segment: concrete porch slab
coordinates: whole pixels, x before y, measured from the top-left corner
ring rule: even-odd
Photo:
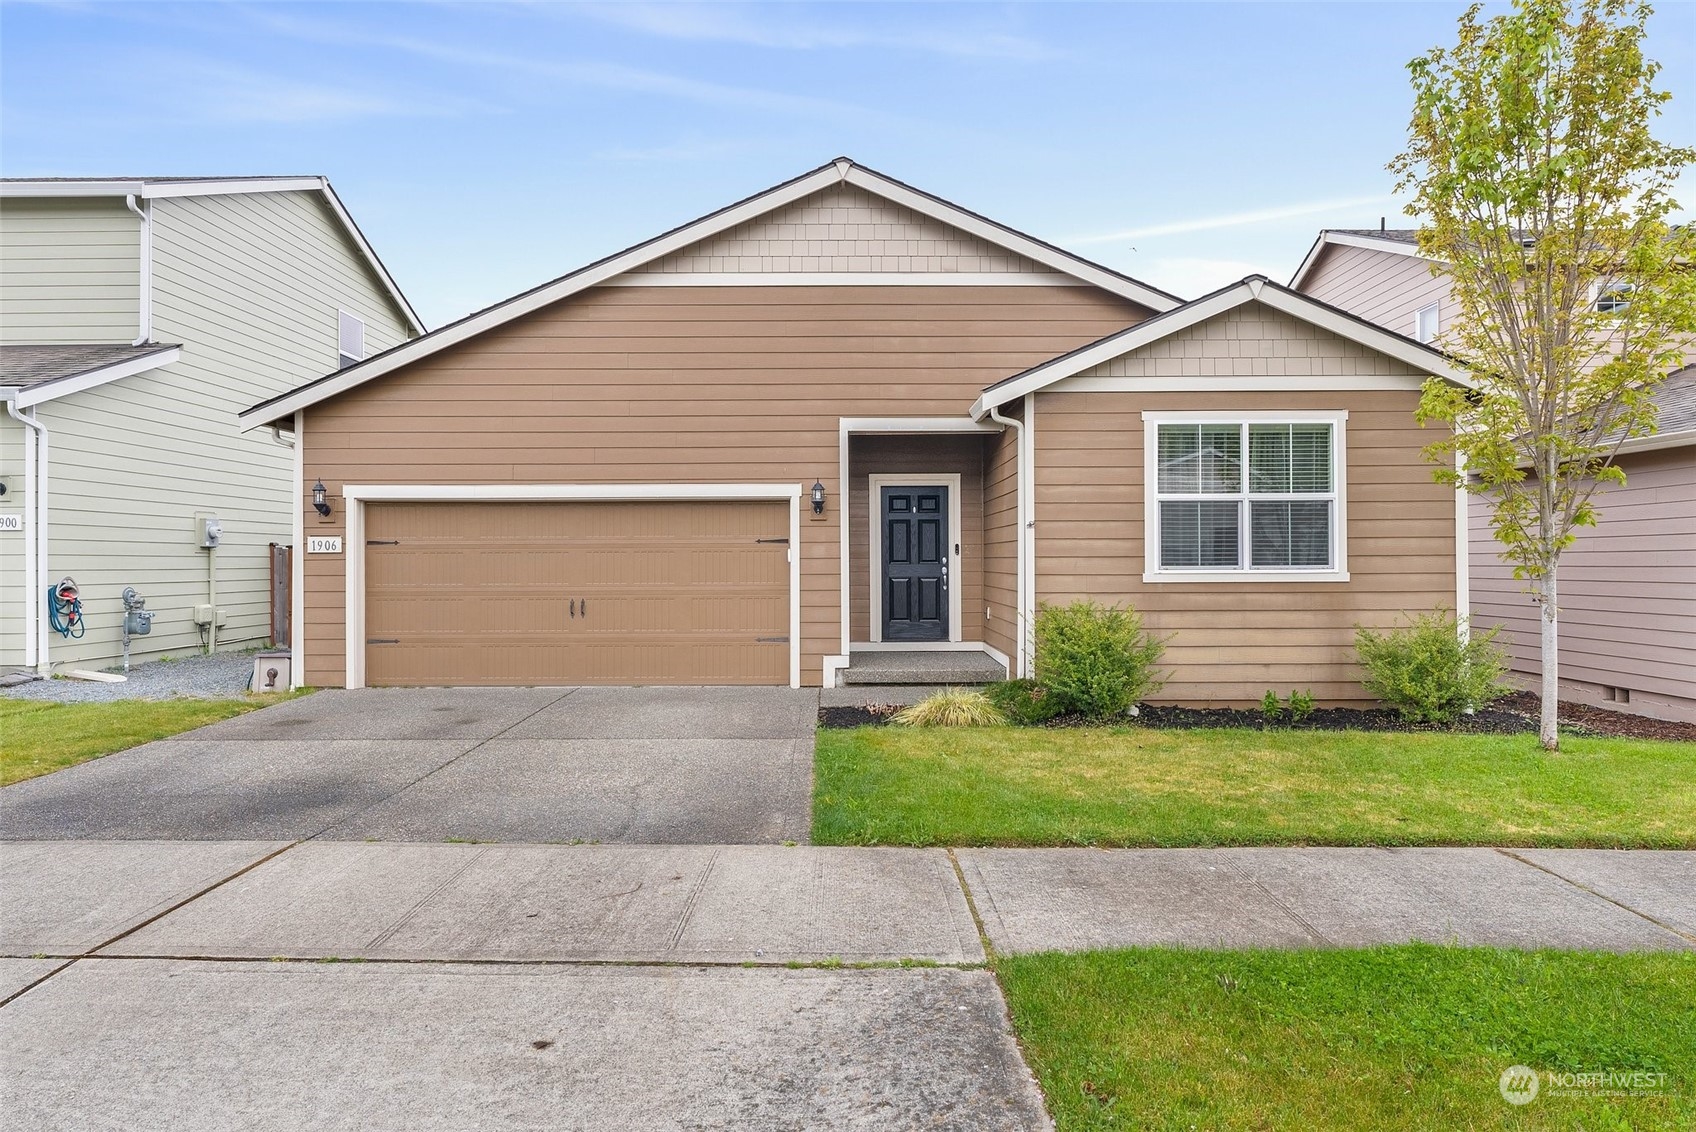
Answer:
[[[842,685],[896,685],[971,686],[997,682],[1007,678],[1004,667],[986,653],[979,651],[890,650],[886,651],[851,650],[849,666],[840,672],[839,679]]]
[[[107,954],[214,958],[321,957],[388,959],[758,963],[924,959],[948,963],[979,962],[984,952],[946,853],[936,850],[873,850],[802,847],[415,845],[316,842],[302,845],[116,944]]]
[[[1004,1002],[990,972],[949,970],[866,971],[379,965],[85,960],[0,1010],[0,1044],[7,1050],[6,1121],[9,1132],[75,1128],[89,1132],[210,1132],[214,1129],[433,1132],[497,1126],[515,1130],[945,1129],[1049,1130],[1039,1093],[1006,1025]]]
[[[181,842],[34,842],[0,842],[0,953],[8,956],[75,955],[90,950],[287,845],[281,841]]]

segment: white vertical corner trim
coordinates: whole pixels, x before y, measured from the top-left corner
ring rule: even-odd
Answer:
[[[851,595],[850,530],[848,509],[850,465],[851,420],[839,418],[839,449],[838,454],[837,503],[839,538],[839,586],[840,654],[842,661],[838,668],[847,666],[850,649],[850,603]],[[826,658],[826,670],[822,676],[824,688],[834,686],[835,673],[830,669],[831,658]]]
[[[38,512],[36,508],[37,488],[36,430],[21,416],[15,412],[14,402],[8,401],[8,410],[19,422],[22,434],[24,469],[24,482],[21,521],[24,525],[22,610],[24,629],[24,664],[33,668],[37,665],[38,634],[44,631],[38,609],[46,583],[39,576],[39,564],[36,549]]]
[[[1456,521],[1455,528],[1456,550],[1456,605],[1455,614],[1463,644],[1469,639],[1470,629],[1470,544],[1469,493],[1466,488],[1466,468],[1464,456],[1457,453],[1456,470],[1459,479],[1456,486]]]
[[[1347,410],[1167,411],[1148,410],[1141,413],[1144,424],[1143,510],[1144,528],[1144,560],[1142,576],[1143,583],[1222,583],[1249,584],[1273,582],[1345,583],[1349,581],[1347,546]],[[1328,569],[1251,569],[1246,566],[1235,569],[1187,570],[1160,568],[1160,538],[1158,489],[1158,426],[1177,423],[1233,425],[1264,423],[1324,423],[1332,426],[1333,492],[1332,566]]]
[[[906,486],[910,487],[943,486],[949,489],[949,542],[963,546],[961,538],[961,475],[957,473],[940,474],[922,473],[873,473],[868,475],[868,640],[875,644],[882,643],[882,548],[881,489],[888,486]],[[948,642],[961,642],[963,586],[954,584],[962,555],[951,555],[954,567],[948,587]]]
[[[374,502],[494,502],[777,501],[788,501],[790,513],[788,558],[790,594],[789,605],[790,644],[789,687],[800,687],[801,657],[801,549],[799,543],[801,499],[808,488],[799,483],[743,484],[639,484],[343,485],[342,492],[346,512],[344,544],[346,688],[365,687],[365,617],[364,506]]]
[[[1034,633],[1038,603],[1037,568],[1037,477],[1036,454],[1036,394],[1030,393],[1024,397],[1024,426],[1020,431],[1020,443],[1023,449],[1018,462],[1020,473],[1025,477],[1027,502],[1026,537],[1023,543],[1024,559],[1019,565],[1025,580],[1026,607],[1021,611],[1023,625],[1021,630],[1024,656],[1020,673],[1021,678],[1034,676]]]
[[[151,206],[139,203],[137,195],[125,195],[125,205],[140,219],[139,248],[139,333],[131,345],[140,346],[152,341],[152,272],[153,250]]]
[[[294,445],[292,457],[293,469],[289,496],[292,515],[290,565],[290,607],[288,624],[290,659],[290,690],[305,687],[304,672],[305,645],[305,537],[304,502],[305,498],[304,409],[293,414]]]

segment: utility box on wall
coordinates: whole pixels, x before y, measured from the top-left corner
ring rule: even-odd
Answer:
[[[222,533],[221,522],[216,515],[205,513],[197,513],[195,517],[195,536],[199,547],[203,549],[215,549],[220,545]]]

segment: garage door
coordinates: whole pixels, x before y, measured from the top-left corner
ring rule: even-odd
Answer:
[[[789,503],[777,501],[721,502],[489,503],[372,503],[366,507],[366,684],[373,686],[622,684],[787,684],[789,680]]]

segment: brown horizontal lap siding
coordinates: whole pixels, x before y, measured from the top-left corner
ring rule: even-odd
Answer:
[[[1149,630],[1168,638],[1164,664],[1169,676],[1161,701],[1242,705],[1257,702],[1266,690],[1310,689],[1323,702],[1365,701],[1352,647],[1356,624],[1391,626],[1400,613],[1456,604],[1454,491],[1436,483],[1419,453],[1435,437],[1414,422],[1417,392],[1351,391],[1331,393],[1193,393],[1062,392],[1038,394],[1035,417],[1038,600],[1056,605],[1081,598],[1132,605],[1144,614]],[[1348,583],[1164,583],[1144,584],[1143,411],[1219,411],[1220,412],[1347,410]]]
[[[420,484],[825,483],[832,519],[846,496],[838,482],[838,417],[962,416],[984,386],[1146,318],[1144,309],[1089,287],[902,287],[621,287],[592,290],[479,336],[308,410],[304,432],[304,488],[320,477],[334,494],[345,484]],[[801,523],[802,680],[818,683],[822,658],[840,647],[839,523]],[[344,682],[343,556],[316,555],[306,559],[305,679],[331,687]],[[308,534],[340,533],[343,509],[321,525],[305,500]]]
[[[1560,677],[1681,700],[1696,711],[1696,445],[1623,457],[1619,462],[1627,483],[1606,488],[1597,496],[1598,525],[1578,531],[1576,542],[1563,553],[1558,575]],[[1475,495],[1470,501],[1472,608],[1477,624],[1503,624],[1513,670],[1531,676],[1541,674],[1539,613],[1521,582],[1514,579],[1489,526],[1489,502]]]

